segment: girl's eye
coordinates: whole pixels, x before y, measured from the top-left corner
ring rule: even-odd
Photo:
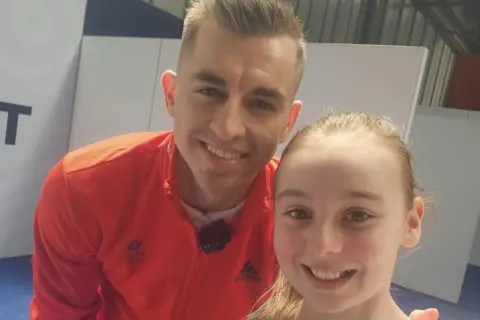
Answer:
[[[299,209],[293,209],[295,210],[291,210],[286,213],[289,217],[296,220],[300,220],[308,218],[308,214],[305,210]]]
[[[363,211],[352,211],[347,214],[346,219],[352,222],[359,223],[359,222],[363,222],[371,218],[372,216],[369,214]]]

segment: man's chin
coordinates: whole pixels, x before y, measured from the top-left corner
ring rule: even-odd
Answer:
[[[223,188],[221,187],[244,185],[242,184],[248,183],[248,179],[245,178],[249,176],[241,171],[233,170],[228,170],[221,168],[209,167],[211,168],[201,168],[198,172],[197,180],[203,185],[211,185],[212,187]]]

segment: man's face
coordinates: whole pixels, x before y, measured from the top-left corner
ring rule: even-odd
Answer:
[[[286,139],[300,109],[302,103],[294,101],[298,78],[296,41],[287,36],[265,37],[241,37],[221,29],[214,20],[207,20],[202,25],[196,37],[195,44],[183,54],[178,75],[166,72],[162,79],[169,113],[174,119],[174,136],[179,151],[198,181],[221,183],[225,187],[241,184],[252,179],[274,155],[277,145]]]

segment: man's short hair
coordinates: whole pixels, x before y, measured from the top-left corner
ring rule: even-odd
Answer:
[[[220,26],[231,32],[240,36],[280,36],[285,35],[289,36],[298,43],[297,58],[301,78],[306,57],[305,43],[302,25],[300,21],[296,16],[290,3],[279,0],[193,0],[187,10],[184,25],[182,39],[181,52],[188,47],[194,46],[197,34],[202,22],[209,18],[213,17]]]

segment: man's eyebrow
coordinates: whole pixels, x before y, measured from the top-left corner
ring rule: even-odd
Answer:
[[[254,95],[263,97],[268,98],[272,98],[278,100],[283,100],[285,99],[285,95],[283,94],[278,90],[273,88],[263,87],[259,87],[255,89],[254,88],[253,93]]]
[[[194,79],[204,82],[207,82],[214,85],[224,87],[227,85],[226,80],[219,76],[214,74],[214,73],[208,71],[204,71],[206,70],[195,73],[193,76]]]
[[[193,78],[198,81],[206,82],[216,86],[223,87],[227,87],[227,81],[223,78],[210,71],[204,70],[194,73]],[[284,100],[286,96],[277,89],[269,87],[263,86],[259,86],[252,91],[252,94],[257,96],[279,100]]]

